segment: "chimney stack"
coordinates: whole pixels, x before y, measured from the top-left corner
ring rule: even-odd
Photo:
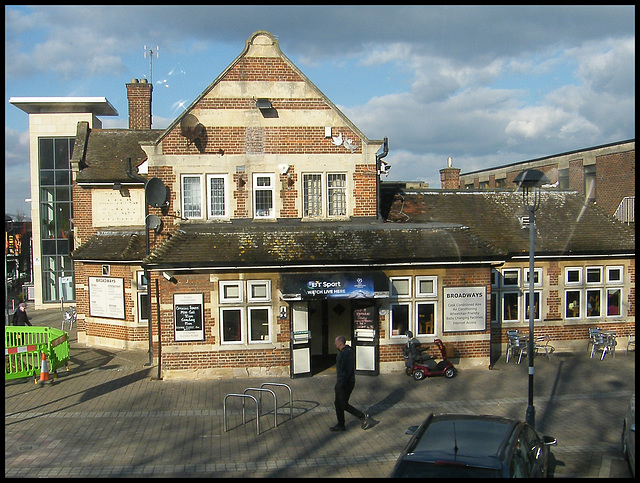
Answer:
[[[129,129],[134,130],[147,130],[151,129],[152,121],[152,112],[151,108],[152,90],[153,86],[148,83],[146,79],[132,79],[130,83],[126,84],[127,92],[129,116]]]
[[[460,169],[452,167],[452,159],[453,158],[449,157],[447,163],[447,167],[440,170],[441,180],[441,185],[442,189],[460,189]]]

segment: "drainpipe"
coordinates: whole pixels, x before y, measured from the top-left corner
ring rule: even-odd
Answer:
[[[380,154],[376,154],[376,193],[377,209],[376,218],[379,219],[382,217],[381,212],[380,187],[381,159],[387,156],[388,152],[388,139],[389,138],[385,137],[383,143],[383,152]]]
[[[146,254],[148,257],[150,253],[149,230],[147,226],[148,211],[148,207],[146,187],[147,180],[141,176],[133,173],[132,168],[132,161],[130,157],[126,158],[127,163],[126,168],[126,173],[129,178],[135,180],[145,182],[145,230]],[[148,352],[149,359],[146,365],[151,367],[153,363],[152,332],[151,285],[150,283],[149,270],[144,267],[144,274],[147,284],[147,295],[149,303],[148,326],[149,347]]]

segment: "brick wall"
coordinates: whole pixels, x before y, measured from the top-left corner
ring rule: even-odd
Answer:
[[[139,82],[136,78],[130,83],[126,84],[128,102],[129,120],[129,129],[134,130],[146,130],[151,129],[152,121],[152,92],[153,86],[144,79]]]
[[[596,196],[597,204],[603,208],[606,212],[614,214],[624,196],[635,195],[635,150],[596,157]]]

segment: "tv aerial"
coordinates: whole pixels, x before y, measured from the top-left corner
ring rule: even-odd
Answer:
[[[159,48],[156,44],[155,50],[156,51],[154,51],[152,46],[147,47],[147,45],[144,45],[144,58],[146,58],[148,53],[149,57],[149,81],[151,85],[153,85],[152,74],[152,60],[155,52],[156,58],[159,58]]]

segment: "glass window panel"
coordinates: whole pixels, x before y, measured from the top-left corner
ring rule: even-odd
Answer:
[[[322,216],[322,189],[321,174],[305,174],[303,177],[303,204],[304,216],[307,217]]]
[[[249,311],[250,337],[250,342],[263,342],[269,340],[269,308],[250,308]]]
[[[67,170],[70,168],[69,161],[70,157],[69,152],[69,142],[67,138],[55,138],[55,154],[54,165],[55,169]]]
[[[151,308],[150,299],[149,295],[144,292],[140,292],[138,295],[138,321],[141,322],[148,321]]]
[[[566,318],[580,318],[581,295],[581,291],[574,290],[576,291],[565,291],[565,298]]]
[[[42,255],[56,255],[56,241],[54,240],[42,240]]]
[[[242,342],[242,324],[241,309],[237,308],[232,309],[221,309],[222,327],[222,342]]]
[[[534,292],[534,320],[540,320],[540,292]],[[525,292],[525,319],[529,321],[529,312],[530,296],[529,292]]]
[[[254,175],[253,180],[254,178],[254,216],[257,218],[274,218],[274,206],[273,175]]]
[[[202,195],[201,178],[198,176],[184,176],[182,179],[182,183],[183,215],[188,218],[202,218]]]
[[[491,303],[490,311],[491,313],[491,321],[496,321],[497,319],[497,294],[493,293],[491,293],[491,299],[490,297]]]
[[[417,335],[435,335],[435,303],[417,303]]]
[[[502,294],[503,306],[503,321],[517,321],[519,318],[519,310],[520,292],[506,292]]]
[[[569,284],[577,284],[581,283],[581,276],[582,270],[579,268],[567,268],[565,272],[566,276],[566,283]]]
[[[70,185],[71,183],[71,171],[69,170],[56,170],[55,173],[55,183],[57,186]]]
[[[503,286],[518,286],[519,282],[519,270],[504,270],[503,273]]]
[[[408,304],[391,304],[391,336],[404,336],[409,329],[409,308],[410,308]]]
[[[587,308],[587,317],[599,317],[602,315],[601,310],[601,290],[586,290]]]
[[[65,186],[66,187],[56,187],[55,192],[55,200],[58,202],[71,201],[71,190],[69,187]],[[42,199],[41,197],[41,201],[45,201]]]
[[[589,283],[601,283],[602,281],[602,267],[588,267],[586,270],[586,282]]]
[[[215,217],[221,217],[226,215],[225,206],[225,183],[223,177],[209,177],[210,191],[210,216]]]
[[[224,286],[224,298],[227,299],[235,299],[239,298],[239,287],[236,285],[228,285]]]
[[[607,282],[612,283],[622,282],[623,278],[623,268],[621,267],[607,267]]]
[[[621,315],[621,308],[622,294],[621,289],[607,289],[607,316],[617,316]]]
[[[54,169],[54,160],[53,139],[43,138],[39,138],[39,153],[40,169]]]
[[[329,174],[327,178],[328,192],[328,200],[329,204],[328,209],[330,216],[346,216],[346,174]]]
[[[41,170],[40,173],[40,185],[43,186],[53,186],[54,184],[54,171],[50,170]]]

